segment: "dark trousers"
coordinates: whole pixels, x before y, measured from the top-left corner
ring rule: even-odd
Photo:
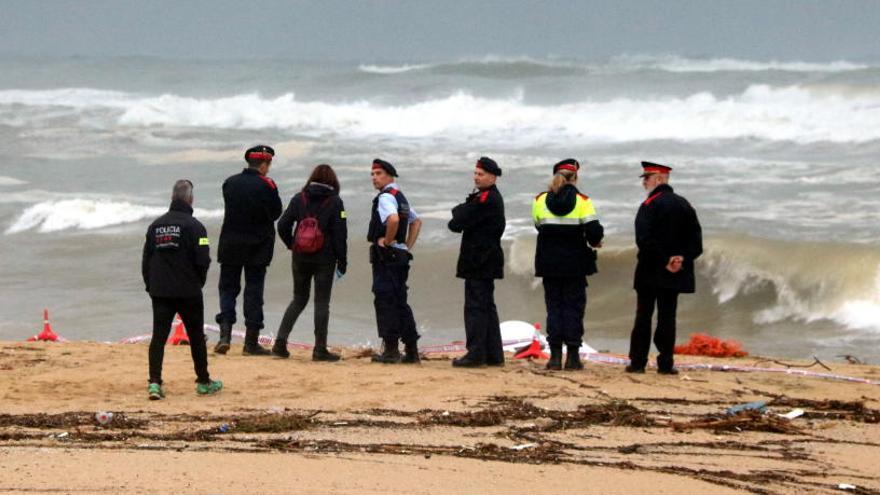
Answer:
[[[179,314],[184,324],[190,343],[190,350],[198,383],[210,383],[208,368],[206,343],[204,333],[204,309],[202,296],[192,298],[170,298],[152,297],[153,321],[153,331],[149,349],[149,382],[162,384],[162,368],[164,357],[165,345],[170,333],[175,314]]]
[[[659,369],[666,370],[671,369],[674,364],[673,354],[676,335],[676,315],[678,295],[678,291],[659,289],[642,289],[637,291],[637,308],[634,326],[632,331],[629,355],[633,367],[646,367],[651,340],[651,326],[655,304],[657,308],[657,325],[653,340],[658,350],[657,364]]]
[[[464,315],[467,355],[474,359],[498,364],[504,361],[500,328],[497,310],[494,300],[494,279],[465,279],[465,292]]]
[[[236,299],[241,291],[241,274],[244,270],[245,282],[243,308],[246,328],[259,330],[264,327],[263,300],[266,265],[239,265],[221,264],[219,285],[220,312],[216,316],[216,321],[219,325],[225,322],[231,325],[236,322]]]
[[[544,277],[543,282],[547,315],[547,326],[548,342],[552,347],[571,346],[581,347],[584,332],[584,318],[587,299],[586,290],[586,277],[580,276],[578,277]]]
[[[327,263],[306,263],[294,261],[292,265],[292,272],[294,283],[292,300],[289,304],[282,318],[277,334],[277,339],[286,341],[296,321],[308,303],[310,297],[311,285],[313,278],[315,283],[314,316],[315,348],[325,348],[327,343],[329,315],[329,306],[335,268],[335,262]]]
[[[372,265],[374,303],[379,337],[386,341],[393,340],[401,340],[407,344],[415,344],[419,337],[412,310],[407,301],[407,283],[409,271],[409,260],[407,255],[401,255],[395,261],[389,262],[376,261]]]

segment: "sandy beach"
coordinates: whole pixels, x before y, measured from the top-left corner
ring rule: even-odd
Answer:
[[[334,364],[310,362],[307,351],[295,351],[291,360],[244,357],[236,345],[228,356],[209,355],[212,375],[223,380],[226,388],[217,396],[199,397],[195,393],[188,347],[169,347],[165,358],[166,400],[151,403],[146,396],[146,345],[78,343],[2,343],[0,354],[0,493],[152,493],[174,490],[179,493],[367,493],[510,492],[547,493],[573,489],[594,493],[621,493],[649,489],[655,493],[840,493],[880,493],[876,469],[880,456],[880,390],[879,386],[773,373],[687,371],[676,377],[624,374],[619,366],[588,363],[584,372],[545,372],[543,362],[511,361],[502,369],[451,369],[448,357],[431,357],[418,366],[371,364],[361,349],[341,349],[346,359]],[[880,367],[824,362],[836,374],[879,380]],[[740,366],[785,367],[762,358],[751,357],[732,360],[685,357],[679,363],[728,363]],[[759,400],[767,401],[767,413],[724,414],[728,407]],[[113,420],[103,427],[94,420],[96,411],[113,411]],[[805,413],[792,421],[777,416],[801,408]]]

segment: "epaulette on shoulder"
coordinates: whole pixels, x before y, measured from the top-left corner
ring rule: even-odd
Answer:
[[[489,193],[488,189],[487,191],[483,191],[479,196],[479,202],[482,203],[486,203],[488,199]]]
[[[585,200],[589,200],[590,198],[586,195],[581,193],[577,193],[578,197],[579,197]]]
[[[400,191],[397,189],[393,188],[387,191],[386,192],[396,197],[396,196]]]

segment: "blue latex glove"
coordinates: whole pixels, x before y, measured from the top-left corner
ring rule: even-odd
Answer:
[[[343,278],[344,274],[337,268],[335,271],[335,276],[337,281],[338,281]]]

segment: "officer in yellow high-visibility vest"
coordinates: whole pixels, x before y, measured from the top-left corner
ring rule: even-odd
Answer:
[[[546,369],[553,370],[562,370],[562,345],[567,347],[565,369],[574,370],[583,368],[579,355],[584,329],[583,322],[586,304],[586,277],[597,272],[595,248],[601,248],[604,230],[597,217],[595,209],[589,197],[580,193],[576,186],[580,165],[576,159],[566,159],[553,166],[553,179],[548,191],[540,193],[533,201],[532,215],[538,236],[535,258],[535,276],[543,278],[547,316],[546,326],[552,355]]]

